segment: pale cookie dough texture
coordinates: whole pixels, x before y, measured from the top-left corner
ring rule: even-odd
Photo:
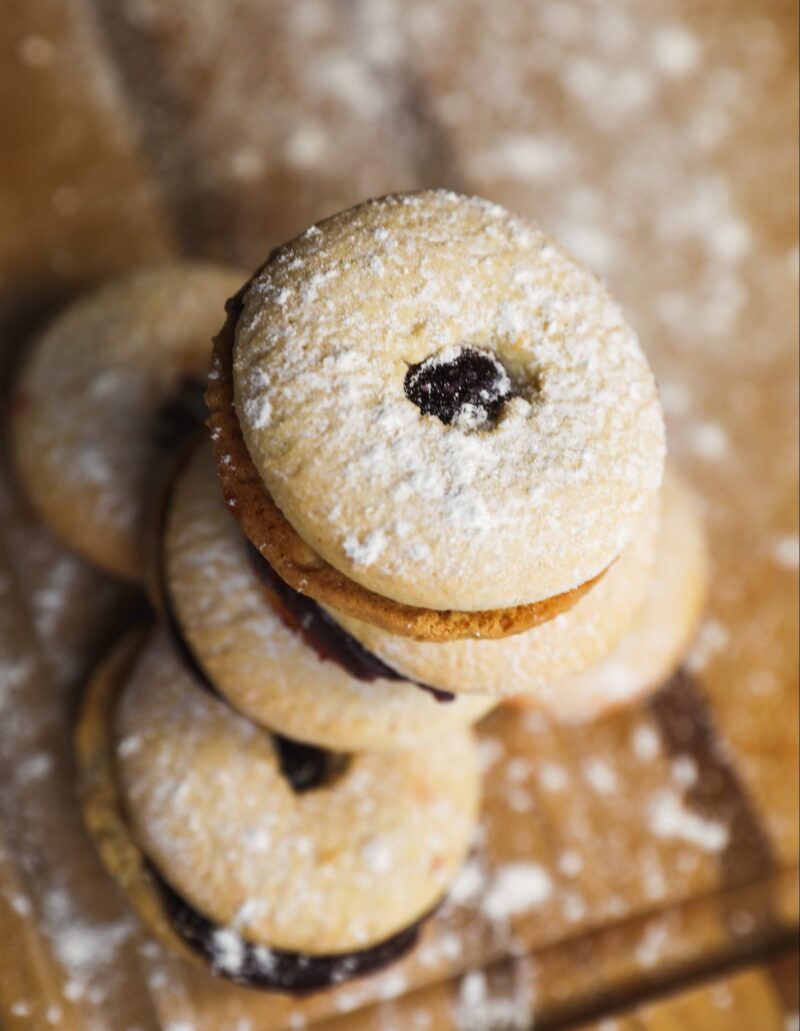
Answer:
[[[68,307],[36,341],[22,369],[12,401],[11,430],[12,449],[20,480],[38,512],[64,542],[107,571],[129,580],[140,580],[143,567],[143,526],[145,506],[162,456],[158,422],[160,410],[189,382],[197,392],[208,372],[212,338],[224,316],[224,301],[241,285],[242,273],[209,264],[175,263],[145,268],[117,278]]]
[[[497,704],[497,698],[472,695],[441,703],[412,683],[380,679],[369,682],[358,680],[334,661],[321,659],[296,631],[286,626],[266,597],[246,550],[248,543],[228,511],[218,483],[211,451],[204,442],[191,456],[172,489],[162,545],[165,579],[169,599],[186,641],[215,688],[247,716],[287,736],[341,751],[379,751],[415,746],[435,747],[442,734],[475,721]]]
[[[585,721],[615,707],[629,703],[664,684],[680,665],[699,622],[709,583],[709,560],[702,518],[697,504],[687,487],[669,470],[665,478],[663,514],[655,565],[645,601],[632,625],[611,654],[582,673],[554,685],[546,700],[549,711],[565,721]]]
[[[638,518],[631,541],[601,580],[567,611],[533,629],[508,637],[494,640],[466,639],[440,643],[420,642],[390,634],[370,624],[337,614],[336,618],[365,647],[403,675],[458,692],[475,692],[506,696],[525,693],[531,701],[546,700],[558,680],[587,668],[610,652],[631,623],[644,599],[655,556],[659,526],[660,499],[657,495]]]
[[[237,412],[249,453],[270,495],[306,543],[335,568],[370,590],[408,605],[469,611],[507,608],[555,596],[586,582],[610,565],[631,539],[638,519],[660,487],[664,456],[664,426],[654,380],[634,334],[598,280],[535,226],[486,201],[437,190],[371,201],[328,219],[277,251],[248,288],[237,328],[233,371]],[[448,424],[407,398],[403,383],[411,365],[454,363],[467,347],[490,353],[506,373],[511,394],[488,419],[473,405],[465,405]]]
[[[441,737],[435,748],[378,755],[350,755],[329,782],[298,795],[281,773],[272,736],[196,686],[162,631],[151,639],[134,668],[116,711],[117,758],[120,782],[134,838],[172,888],[192,906],[221,926],[232,926],[246,941],[314,955],[347,952],[383,941],[425,915],[446,893],[470,846],[479,800],[479,774],[476,745],[470,731],[458,731]]]

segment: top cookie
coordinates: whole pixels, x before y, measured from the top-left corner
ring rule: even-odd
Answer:
[[[610,564],[630,539],[635,520],[660,485],[664,456],[664,429],[655,383],[633,332],[598,280],[534,226],[485,201],[436,190],[369,201],[319,224],[277,251],[250,284],[237,325],[233,372],[238,418],[250,456],[264,484],[290,524],[321,557],[358,584],[403,604],[466,611],[512,607],[557,595],[590,580]]]

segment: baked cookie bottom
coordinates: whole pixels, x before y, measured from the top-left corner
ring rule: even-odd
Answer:
[[[524,631],[548,621],[572,607],[606,572],[568,591],[532,604],[502,609],[469,612],[452,610],[442,611],[412,606],[380,595],[359,584],[329,564],[302,540],[272,499],[250,457],[235,410],[232,370],[236,328],[249,282],[226,304],[227,320],[215,340],[206,398],[210,414],[208,421],[220,480],[227,503],[244,533],[279,576],[295,590],[350,616],[398,635],[431,642],[473,638],[497,639]]]
[[[240,985],[270,991],[301,995],[323,990],[376,971],[402,957],[416,944],[422,924],[432,915],[432,911],[388,939],[364,949],[347,953],[312,955],[269,948],[246,941],[229,928],[221,928],[187,903],[155,869],[131,835],[117,781],[111,729],[114,709],[128,674],[148,632],[141,628],[127,634],[95,672],[87,687],[75,732],[78,792],[84,821],[106,869],[117,882],[150,932],[165,946],[192,963]]]

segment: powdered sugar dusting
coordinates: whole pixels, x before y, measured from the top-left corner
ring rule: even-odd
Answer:
[[[386,542],[386,534],[381,530],[375,530],[367,535],[364,539],[360,540],[353,534],[344,539],[343,546],[345,552],[357,566],[370,566],[376,562],[384,549]]]
[[[147,854],[183,897],[208,899],[207,908],[220,928],[213,941],[214,963],[226,973],[235,973],[246,959],[242,939],[303,952],[351,951],[382,940],[433,906],[452,882],[472,839],[478,788],[477,755],[467,731],[442,736],[420,766],[417,753],[402,750],[382,755],[356,753],[330,783],[304,793],[294,793],[281,773],[271,737],[194,684],[162,634],[147,644],[117,711],[121,740],[141,739],[141,746],[118,757],[121,783],[134,834]],[[251,843],[262,839],[268,843],[267,857]]]
[[[189,461],[176,486],[166,528],[166,573],[171,599],[187,639],[218,689],[249,717],[296,739],[310,739],[336,750],[373,750],[420,744],[479,718],[493,704],[491,699],[462,695],[443,706],[414,684],[402,681],[358,680],[339,664],[321,659],[298,633],[285,624],[269,603],[247,554],[242,533],[226,510],[209,449],[199,448]],[[122,748],[134,750],[142,743],[133,737],[122,742]]]
[[[490,920],[499,921],[530,911],[542,905],[550,897],[553,887],[551,879],[546,870],[537,864],[519,862],[505,865],[498,870],[489,886],[482,905],[483,911]]]
[[[606,567],[630,538],[635,518],[659,484],[663,462],[663,425],[652,378],[633,334],[598,282],[533,226],[488,203],[440,191],[376,201],[335,219],[275,258],[249,289],[237,330],[234,376],[237,404],[244,416],[266,402],[272,414],[265,427],[241,421],[248,449],[274,499],[295,528],[330,562],[367,585],[401,600],[436,608],[501,607],[546,597],[577,585]],[[420,412],[403,391],[407,367],[447,362],[464,346],[494,354],[514,393],[493,423],[468,404],[450,426]],[[376,256],[390,273],[378,280],[368,271]],[[510,546],[516,562],[505,561]]]
[[[658,838],[674,838],[693,845],[706,852],[718,852],[725,848],[729,839],[729,832],[727,827],[722,821],[706,819],[688,809],[680,795],[671,790],[666,789],[657,793],[651,800],[648,806],[648,825],[652,833]]]
[[[463,978],[460,984],[455,1007],[455,1025],[458,1031],[490,1031],[501,1028],[505,1031],[527,1031],[531,1026],[534,1002],[534,979],[526,972],[516,977],[510,991],[507,987],[499,992],[493,988],[487,974],[482,971],[472,971]]]

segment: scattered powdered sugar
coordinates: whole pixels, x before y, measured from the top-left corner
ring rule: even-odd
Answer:
[[[729,838],[729,832],[727,827],[722,821],[706,819],[688,809],[680,795],[670,790],[666,789],[656,793],[650,800],[647,809],[647,820],[650,831],[658,838],[674,838],[696,846],[705,852],[719,852],[727,846]]]
[[[32,659],[26,657],[18,658],[12,658],[0,657],[0,711],[13,701],[13,695],[19,688],[24,686],[35,671],[35,664]]]
[[[635,952],[636,959],[640,966],[646,969],[651,969],[659,963],[670,940],[669,928],[663,923],[650,923],[645,930],[643,937],[636,947]]]
[[[675,78],[682,78],[695,71],[701,60],[702,46],[696,36],[683,26],[675,24],[660,27],[653,33],[653,53],[657,68],[669,76]]]
[[[538,767],[538,778],[541,785],[546,791],[554,793],[563,791],[568,785],[570,777],[566,768],[558,764],[551,762],[547,762]]]
[[[16,780],[22,784],[33,781],[40,780],[47,776],[52,770],[54,765],[52,756],[44,752],[40,752],[28,756],[21,761],[16,770]]]
[[[486,883],[486,875],[479,861],[475,858],[470,858],[462,867],[456,879],[451,886],[448,895],[448,901],[457,905],[466,903],[477,898],[484,888]]]
[[[236,974],[242,969],[246,956],[246,950],[242,938],[233,930],[229,928],[218,928],[213,933],[211,945],[213,957],[212,961],[215,968],[229,974]]]
[[[271,407],[268,401],[262,398],[258,399],[251,399],[245,402],[244,407],[244,414],[249,423],[257,429],[261,429],[268,426],[271,416]]]
[[[710,461],[716,462],[722,460],[729,452],[729,441],[726,433],[720,425],[710,422],[701,422],[693,428],[689,439],[689,443],[693,451],[699,456]]]
[[[701,626],[685,658],[684,665],[689,672],[697,674],[704,670],[716,654],[720,652],[728,645],[730,637],[728,629],[716,619],[708,619]]]
[[[394,854],[391,842],[383,838],[375,837],[366,842],[362,848],[362,857],[365,864],[370,870],[376,873],[384,873],[391,869],[394,862]]]
[[[488,147],[468,156],[468,170],[477,177],[499,175],[509,178],[515,178],[525,182],[538,178],[547,177],[563,169],[573,162],[574,155],[570,146],[564,138],[520,133],[506,133],[491,140]]]
[[[574,850],[567,850],[558,858],[558,869],[564,876],[572,878],[578,876],[583,868],[583,860],[580,854]]]
[[[360,541],[356,535],[350,535],[344,539],[343,546],[346,553],[356,565],[365,567],[374,564],[381,554],[386,544],[386,535],[382,530],[376,529],[368,534]]]
[[[382,976],[378,990],[378,997],[383,1000],[387,1000],[399,997],[405,992],[408,986],[408,979],[405,973],[397,969],[392,970],[390,969]]]
[[[695,786],[699,776],[697,764],[691,756],[687,755],[679,755],[672,761],[671,768],[671,772],[672,778],[676,785],[683,790],[687,790]]]
[[[637,725],[633,732],[631,743],[635,756],[643,761],[651,761],[657,757],[661,750],[660,737],[653,726],[644,723]]]
[[[725,1010],[730,1009],[734,1001],[734,996],[730,986],[724,983],[712,985],[709,990],[709,996],[713,1005],[716,1009]]]
[[[494,992],[484,971],[471,971],[465,975],[461,981],[455,1007],[455,1023],[458,1031],[494,1031],[501,1028],[505,1031],[527,1031],[531,1025],[534,1004],[533,979],[525,973],[516,976],[509,990]]]
[[[587,911],[587,906],[585,901],[579,893],[572,891],[567,891],[562,894],[561,899],[561,906],[564,917],[568,922],[573,924],[582,921],[586,915]]]
[[[604,760],[593,758],[584,762],[582,766],[583,775],[593,791],[599,794],[608,795],[616,793],[618,785],[618,777],[612,767]]]
[[[790,570],[796,571],[800,566],[800,538],[796,535],[787,535],[776,538],[773,542],[770,551],[771,556],[778,565]]]
[[[108,924],[90,922],[78,911],[72,898],[66,889],[54,888],[43,899],[43,928],[51,943],[55,954],[64,967],[69,979],[67,985],[68,998],[81,998],[90,990],[90,986],[100,971],[114,964],[118,949],[129,939],[133,930],[132,923],[126,920]]]
[[[532,766],[529,759],[523,756],[517,756],[509,760],[505,767],[505,776],[512,783],[517,784],[528,779],[532,771]]]
[[[481,769],[484,774],[503,757],[505,750],[503,743],[497,738],[486,736],[482,736],[479,741],[479,757]]]
[[[508,864],[499,868],[490,883],[482,905],[483,913],[492,921],[501,921],[537,908],[549,899],[553,887],[551,879],[545,868],[535,863],[517,862]]]

